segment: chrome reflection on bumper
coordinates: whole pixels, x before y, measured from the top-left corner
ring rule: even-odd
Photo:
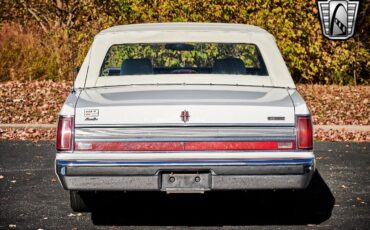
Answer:
[[[292,159],[262,160],[218,160],[150,161],[101,161],[79,160],[56,160],[56,173],[63,187],[70,190],[104,190],[141,191],[146,190],[157,191],[161,190],[161,176],[163,172],[206,172],[210,174],[211,185],[209,190],[236,190],[259,189],[302,189],[307,187],[310,181],[315,168],[315,160],[311,158],[309,159]]]

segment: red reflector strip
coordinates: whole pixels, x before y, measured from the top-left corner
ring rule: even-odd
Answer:
[[[75,146],[76,146],[76,150],[83,151],[204,151],[209,150],[213,151],[222,150],[291,150],[295,148],[295,141],[285,141],[281,142],[277,141],[272,141],[264,142],[260,142],[77,142]]]
[[[183,146],[181,142],[93,142],[89,144],[91,144],[91,148],[90,149],[82,148],[84,149],[79,149],[80,144],[78,142],[77,145],[77,149],[80,150],[106,151],[179,151],[183,150]]]
[[[186,143],[186,150],[192,151],[201,150],[264,150],[277,149],[277,142],[188,142],[190,143]]]

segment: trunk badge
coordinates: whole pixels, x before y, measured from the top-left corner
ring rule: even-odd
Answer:
[[[285,117],[281,116],[269,116],[268,119],[270,121],[284,121],[285,119]]]
[[[98,120],[99,114],[99,110],[97,109],[86,109],[85,108],[84,113],[85,120]]]
[[[188,111],[187,110],[183,110],[185,111],[182,111],[180,116],[182,121],[185,123],[189,121],[190,115]]]

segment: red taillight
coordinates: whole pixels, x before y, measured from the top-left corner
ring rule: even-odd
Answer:
[[[300,149],[312,149],[313,147],[313,130],[311,118],[310,116],[298,116],[297,119],[297,148]]]
[[[60,115],[58,122],[57,132],[56,145],[56,149],[59,151],[72,151],[73,135],[74,121],[73,117],[61,116]]]

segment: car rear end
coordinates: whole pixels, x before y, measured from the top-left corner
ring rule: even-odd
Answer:
[[[71,202],[73,210],[83,210],[84,201],[79,194],[84,191],[161,191],[169,193],[203,193],[207,191],[263,189],[302,189],[307,187],[315,169],[311,116],[303,99],[296,90],[292,79],[272,35],[258,27],[241,25],[190,23],[149,24],[113,27],[103,31],[97,35],[82,65],[75,82],[75,89],[68,97],[60,113],[57,136],[56,173],[63,187],[71,191]]]
[[[204,91],[192,86],[174,90],[164,86],[157,91],[152,91],[146,87],[134,90],[119,87],[115,89],[87,90],[81,92],[77,102],[74,116],[61,116],[58,124],[56,168],[57,175],[65,189],[76,190],[110,191],[114,190],[129,191],[164,191],[168,193],[183,193],[194,192],[201,193],[212,190],[284,189],[302,189],[307,186],[315,169],[313,149],[311,114],[296,114],[299,108],[295,108],[293,97],[300,99],[299,103],[302,107],[302,100],[295,90],[246,87],[227,95],[228,87],[218,87],[208,91],[207,96],[198,92]],[[217,98],[221,93],[227,102],[227,106],[219,102],[212,105],[213,97]],[[190,94],[197,103],[184,100],[180,103],[176,97],[183,97]],[[111,95],[126,94],[130,90],[131,96],[118,96],[122,99],[111,99]],[[148,106],[153,97],[157,99],[158,104]],[[142,92],[152,92],[145,99]],[[107,98],[103,101],[99,101],[103,94]],[[173,98],[164,102],[161,98]],[[244,98],[244,102],[240,101],[238,97]],[[131,104],[129,98],[136,102]]]

